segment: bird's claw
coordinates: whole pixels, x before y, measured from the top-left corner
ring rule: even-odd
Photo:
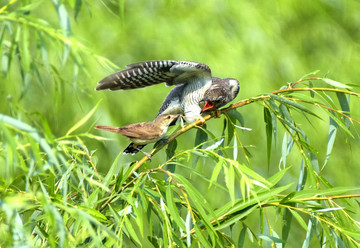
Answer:
[[[148,153],[144,151],[137,148],[139,152],[140,151],[141,152],[148,157],[149,161],[151,161],[151,155]]]
[[[202,126],[206,124],[206,120],[201,116],[199,116],[197,120],[198,122],[200,119],[201,123],[200,126]]]
[[[216,118],[220,118],[221,112],[219,109],[216,109],[215,111],[214,109],[215,115],[214,115]]]

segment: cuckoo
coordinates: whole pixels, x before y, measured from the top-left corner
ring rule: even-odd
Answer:
[[[181,114],[187,122],[193,122],[200,117],[202,112],[210,108],[217,108],[223,106],[235,98],[239,91],[239,82],[235,79],[229,78],[223,79],[212,77],[210,68],[206,65],[201,63],[185,61],[165,60],[156,60],[136,63],[128,65],[126,69],[122,70],[110,75],[99,81],[96,90],[102,90],[106,89],[113,90],[126,90],[145,87],[165,82],[166,86],[174,86],[165,99],[159,110],[158,115],[167,114]]]

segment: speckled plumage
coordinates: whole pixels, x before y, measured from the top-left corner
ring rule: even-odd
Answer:
[[[207,97],[206,92],[214,92],[218,87],[222,79],[212,77],[210,68],[206,64],[186,61],[164,60],[152,61],[141,62],[129,65],[127,69],[117,72],[102,79],[96,89],[101,90],[107,89],[112,90],[126,90],[145,87],[164,82],[169,86],[176,85],[168,94],[159,110],[158,115],[165,114],[182,114],[187,122],[194,122],[201,114],[203,105],[202,100]],[[228,94],[230,91],[220,91],[218,97],[223,97],[224,99],[221,104],[225,105],[227,98],[230,102],[234,97],[221,94]],[[214,91],[209,91],[212,87]],[[233,79],[238,84],[237,80]],[[224,84],[226,84],[225,79]]]

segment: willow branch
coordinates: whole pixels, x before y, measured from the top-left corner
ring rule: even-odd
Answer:
[[[353,95],[360,97],[360,94],[352,91],[344,90],[329,88],[308,88],[310,87],[302,88],[291,88],[291,85],[289,88],[278,90],[272,92],[255,97],[246,99],[231,105],[229,107],[219,110],[219,114],[224,114],[234,109],[259,101],[263,101],[267,99],[271,98],[271,95],[278,94],[284,94],[299,91],[322,91],[335,92]],[[168,141],[163,143],[151,151],[149,154],[151,156],[155,155],[158,152],[170,142],[175,139],[179,136],[195,127],[203,125],[207,121],[215,117],[215,113],[204,116],[203,118],[196,121],[182,128],[170,136],[167,140]],[[128,178],[140,167],[150,158],[148,156],[144,156],[142,159],[135,163],[132,169],[126,176]],[[111,197],[101,206],[100,211],[102,210],[116,198],[116,196],[126,189],[126,187],[122,187]],[[344,117],[348,117],[346,114]],[[306,79],[300,80],[305,81]]]
[[[323,91],[343,93],[360,97],[358,93],[346,90],[335,89],[329,88],[313,88],[308,87],[304,88],[288,88],[274,91],[267,94],[262,95],[255,97],[246,99],[236,103],[226,108],[219,110],[220,114],[224,114],[231,110],[250,104],[254,102],[261,101],[267,99],[269,99],[271,94],[278,94],[289,93],[299,91]],[[152,156],[158,152],[170,142],[175,139],[182,134],[197,126],[202,125],[204,121],[206,122],[214,117],[213,113],[203,117],[204,120],[200,119],[182,128],[173,134],[169,137],[166,143],[162,144],[150,152],[149,155]],[[134,165],[130,174],[135,171],[148,160],[149,160],[149,156],[145,156]],[[310,79],[315,79],[314,77]],[[301,80],[305,81],[306,79]]]
[[[326,200],[330,201],[338,199],[346,199],[359,198],[360,194],[351,194],[349,195],[339,195],[324,197],[315,197],[307,198],[297,199],[297,201],[302,201],[304,205],[306,201],[313,201]],[[298,208],[292,207],[288,205],[284,205],[277,202],[272,202],[274,203],[264,203],[254,204],[248,207],[249,208],[258,205],[258,208],[273,207],[273,206],[286,208],[292,208],[295,210],[299,210]],[[211,224],[214,225],[218,223],[222,223],[228,219],[230,215],[235,213],[233,213],[229,212],[215,219],[210,221]],[[309,215],[314,216],[311,212],[312,211],[301,211],[304,213]],[[195,229],[192,229],[190,232],[191,235],[195,233]],[[188,236],[187,235],[183,235],[180,239],[184,239]],[[201,229],[205,229],[205,226],[202,226]],[[243,211],[245,209],[242,209],[237,212]]]

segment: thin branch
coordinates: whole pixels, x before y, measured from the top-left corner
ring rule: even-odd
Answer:
[[[346,199],[359,198],[360,194],[352,194],[348,195],[342,195],[323,197],[312,197],[308,198],[298,199],[300,201],[305,201],[303,202],[309,201],[328,200],[330,201],[336,199]],[[216,218],[218,219],[211,220],[210,222],[212,225],[226,221],[227,218],[234,213],[226,213]],[[262,208],[274,206],[281,207],[289,207],[291,206],[285,205],[283,205],[279,203],[271,203],[265,202],[267,203],[258,204],[258,208]],[[303,212],[306,214],[313,215],[311,212],[306,212],[308,211],[301,210]],[[189,234],[194,234],[196,230],[192,229]],[[187,235],[184,235],[180,238],[183,239],[187,237]],[[294,207],[292,207],[290,208],[294,208],[294,210],[300,210],[298,209]],[[205,228],[205,226],[202,226],[201,229]],[[257,204],[255,204],[250,206],[249,207],[253,206]],[[324,220],[320,218],[320,220],[324,221]],[[238,210],[241,211],[243,210]]]
[[[220,114],[223,114],[231,110],[250,104],[254,102],[259,101],[270,98],[270,94],[290,93],[296,91],[311,91],[309,90],[320,91],[340,92],[343,93],[353,95],[360,97],[360,94],[351,91],[343,90],[328,88],[285,88],[287,89],[277,90],[270,93],[247,99],[243,100],[232,105],[226,108],[220,110]],[[198,119],[198,120],[186,126],[179,130],[168,138],[167,142],[152,150],[149,154],[152,156],[155,154],[170,142],[176,138],[180,135],[188,131],[193,128],[202,124],[205,119],[205,122],[213,118],[215,116],[211,114],[203,117],[204,120]],[[135,171],[143,164],[150,159],[146,156],[145,156],[135,164],[131,172]],[[305,81],[306,79],[301,80]],[[311,78],[314,79],[316,78]]]
[[[320,91],[339,92],[360,97],[360,94],[352,91],[336,89],[328,88],[310,88],[288,88],[274,91],[267,94],[262,95],[251,98],[246,99],[231,105],[229,107],[219,110],[220,114],[224,114],[232,110],[255,102],[260,101],[271,98],[270,94],[281,94],[290,93],[296,91]],[[179,136],[197,126],[201,126],[205,122],[215,117],[215,113],[212,113],[203,117],[202,119],[199,119],[192,123],[182,128],[170,136],[167,141],[155,148],[149,152],[150,157],[154,155],[162,149],[170,142],[175,139]],[[127,179],[148,160],[149,160],[149,156],[144,156],[142,159],[135,163],[129,174],[128,172]],[[110,198],[100,207],[99,211],[101,211],[116,198],[116,196],[122,192],[132,181],[125,186],[121,188]],[[297,82],[316,79],[319,80],[319,78],[310,78],[308,79],[302,79]]]

